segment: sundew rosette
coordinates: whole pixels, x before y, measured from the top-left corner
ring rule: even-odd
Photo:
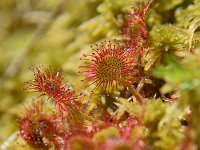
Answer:
[[[97,43],[96,46],[92,48],[93,52],[92,53],[87,55],[86,54],[82,55],[85,57],[81,60],[85,60],[85,65],[79,67],[84,69],[85,70],[81,73],[87,77],[85,78],[93,82],[90,84],[95,84],[95,87],[92,92],[93,92],[97,89],[100,88],[107,91],[111,88],[112,89],[117,88],[117,85],[121,84],[127,86],[133,95],[140,101],[142,101],[142,97],[138,92],[136,89],[134,89],[130,82],[134,79],[135,79],[134,74],[137,74],[138,70],[133,67],[136,65],[134,59],[132,59],[129,51],[124,50],[124,46],[123,45],[119,43],[115,44],[114,42],[104,42],[99,45]]]

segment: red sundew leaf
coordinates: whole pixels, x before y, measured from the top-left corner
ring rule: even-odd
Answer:
[[[39,127],[41,131],[42,135],[44,138],[49,140],[56,148],[56,149],[60,149],[64,144],[64,137],[67,131],[67,129],[62,126],[64,126],[64,122],[60,116],[56,114],[54,114],[50,116],[43,113],[42,113],[38,121]]]
[[[60,112],[63,113],[63,111],[71,111],[71,109],[69,106],[69,104],[73,104],[76,98],[74,95],[74,92],[66,88],[64,81],[64,79],[61,74],[61,70],[59,67],[57,70],[50,67],[51,68],[47,69],[42,66],[30,70],[34,73],[34,79],[27,82],[25,82],[28,86],[25,88],[23,88],[29,92],[35,92],[40,93],[40,96],[48,96],[49,98],[53,98]]]
[[[135,64],[135,62],[129,57],[129,53],[124,51],[124,47],[119,44],[113,44],[110,42],[105,42],[107,43],[103,43],[100,45],[97,44],[96,47],[92,47],[94,52],[90,55],[83,55],[85,60],[88,62],[85,66],[79,66],[85,70],[81,73],[89,80],[93,82],[90,84],[95,84],[96,86],[94,90],[93,91],[101,87],[101,89],[108,90],[109,88],[113,88],[118,84],[119,84],[121,80],[125,80],[129,81],[134,73],[135,72],[136,72],[133,68]]]
[[[49,97],[53,98],[61,94],[63,94],[62,92],[66,90],[63,81],[64,78],[60,75],[60,69],[56,70],[54,70],[51,68],[47,69],[42,66],[38,67],[34,68],[36,69],[30,69],[34,74],[35,79],[30,81],[26,82],[28,86],[25,88],[24,89],[30,92],[38,92],[42,94],[42,95],[46,95]]]
[[[138,4],[137,7],[134,7],[133,10],[129,15],[130,18],[129,19],[127,23],[128,23],[128,27],[129,26],[136,24],[141,24],[142,26],[146,26],[145,21],[145,17],[150,5],[151,4],[153,0],[148,0],[147,4],[144,3],[144,0],[143,2]]]
[[[33,103],[32,107],[29,109],[27,109],[27,113],[23,116],[18,119],[18,127],[20,131],[20,136],[29,144],[34,147],[41,148],[45,148],[52,147],[53,145],[57,148],[63,147],[64,143],[64,138],[67,131],[67,128],[64,127],[65,122],[64,121],[58,114],[53,114],[49,115],[42,111],[41,105],[39,103],[37,104]]]
[[[149,47],[148,36],[148,30],[146,26],[145,19],[146,14],[149,8],[149,7],[153,0],[148,0],[147,4],[146,5],[143,0],[143,3],[138,3],[137,7],[134,7],[132,12],[131,12],[126,16],[124,26],[124,35],[126,38],[125,42],[126,44],[126,49],[131,51],[135,53],[132,54],[137,58],[137,56],[143,53],[145,49],[146,49]]]
[[[20,136],[29,144],[34,147],[43,148],[48,147],[52,146],[51,145],[49,141],[44,141],[42,133],[40,128],[39,127],[39,120],[41,113],[41,109],[40,105],[33,104],[32,108],[31,109],[27,109],[27,113],[23,116],[18,119],[18,127],[20,131]],[[47,114],[43,114],[44,116]]]

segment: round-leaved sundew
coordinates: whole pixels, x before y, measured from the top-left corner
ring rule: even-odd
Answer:
[[[20,136],[29,144],[34,147],[41,148],[45,148],[50,147],[50,143],[46,141],[44,141],[42,133],[39,127],[38,121],[40,117],[41,113],[41,109],[39,105],[35,104],[34,103],[31,109],[27,109],[27,111],[25,115],[19,118],[18,119],[18,127],[20,131]]]
[[[49,97],[56,97],[56,96],[58,93],[58,91],[65,91],[65,86],[63,82],[63,78],[60,73],[61,73],[59,68],[56,70],[55,70],[51,68],[47,69],[42,66],[31,69],[30,69],[34,74],[35,79],[25,82],[28,86],[25,88],[24,89],[30,92],[38,92],[42,94],[42,95],[46,95]]]
[[[122,79],[127,81],[130,77],[133,71],[133,62],[127,57],[128,55],[129,54],[123,51],[123,47],[119,44],[112,44],[111,42],[107,43],[105,41],[105,45],[103,42],[101,45],[97,45],[94,47],[92,47],[93,51],[94,52],[90,55],[83,54],[84,57],[83,60],[86,60],[85,65],[79,67],[86,69],[82,72],[86,77],[86,78],[94,82],[91,82],[97,85],[96,86],[94,90],[99,88],[100,87],[107,90],[111,87],[113,88],[114,84],[115,81],[117,85],[119,83],[120,83]]]
[[[133,10],[126,15],[125,17],[123,29],[124,34],[125,38],[126,48],[127,49],[130,51],[132,51],[132,57],[136,57],[136,58],[143,54],[144,54],[145,50],[149,48],[149,43],[150,45],[148,34],[148,29],[145,20],[146,15],[153,0],[148,0],[146,4],[143,0],[141,3],[138,3],[137,7],[133,7]]]
[[[49,148],[53,146],[54,145],[57,149],[62,145],[64,136],[65,136],[66,128],[63,128],[60,124],[64,123],[60,115],[56,114],[48,114],[42,110],[42,104],[38,102],[39,103],[33,103],[31,107],[27,109],[26,110],[26,114],[24,115],[19,117],[17,123],[18,123],[18,127],[20,131],[20,135],[27,143],[33,147],[40,148]]]
[[[61,70],[60,68],[56,69],[52,69],[51,67],[48,69],[47,69],[42,66],[38,67],[34,68],[36,69],[31,69],[31,70],[34,74],[35,79],[25,82],[28,86],[23,89],[27,90],[29,92],[36,92],[41,94],[41,96],[48,96],[49,98],[53,98],[53,99],[58,107],[59,111],[62,112],[71,109],[71,108],[75,101],[76,97],[74,96],[74,92],[66,88],[64,81],[64,79],[61,74]]]
[[[95,84],[95,88],[92,92],[99,88],[106,90],[113,88],[119,84],[126,85],[124,86],[128,87],[131,92],[139,101],[143,101],[143,99],[136,89],[133,88],[129,81],[131,81],[136,70],[134,68],[135,63],[133,59],[131,57],[130,59],[129,51],[125,51],[123,46],[122,45],[109,42],[105,42],[100,45],[96,44],[96,46],[92,47],[93,53],[89,55],[84,54],[83,57],[85,58],[81,59],[86,61],[84,66],[80,66],[80,68],[86,69],[81,73],[87,77],[85,78],[92,81],[91,85],[92,84]]]

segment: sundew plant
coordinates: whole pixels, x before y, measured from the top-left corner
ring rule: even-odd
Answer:
[[[1,102],[3,106],[0,110],[0,118],[1,122],[0,129],[0,149],[5,150],[18,150],[23,149],[32,150],[36,149],[63,150],[200,150],[200,33],[200,0],[194,0],[61,0],[56,3],[52,0],[48,1],[21,0],[23,1],[12,0],[12,2],[0,2],[0,15],[6,23],[0,23],[4,30],[0,31],[0,53],[6,57],[1,60],[2,65],[0,82],[1,86],[0,94],[2,98]],[[28,37],[30,39],[23,50],[16,51],[17,55],[6,53],[7,49],[12,49]],[[32,31],[36,26],[36,31]],[[6,58],[11,60],[6,62]]]

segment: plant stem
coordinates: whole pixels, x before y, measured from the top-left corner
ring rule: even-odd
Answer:
[[[74,106],[70,103],[67,103],[70,108],[71,109],[75,112],[79,114],[79,115],[83,117],[87,120],[93,122],[94,122],[94,119],[90,116],[85,115],[85,114],[80,111]]]
[[[130,83],[123,80],[120,80],[121,84],[122,82],[127,88],[128,86],[129,91],[133,94],[131,95],[134,95],[136,98],[141,104],[144,103],[145,100],[144,99],[137,89],[134,88]]]

